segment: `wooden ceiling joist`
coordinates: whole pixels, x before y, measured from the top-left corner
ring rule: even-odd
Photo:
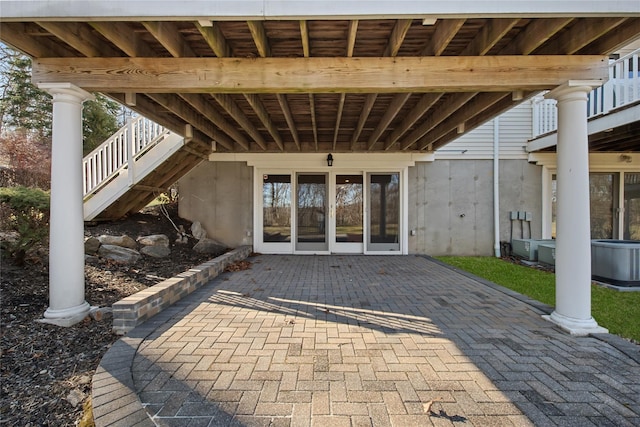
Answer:
[[[245,98],[252,108],[256,113],[258,117],[264,125],[274,140],[279,149],[282,151],[284,150],[284,146],[282,138],[276,126],[271,119],[269,114],[263,103],[261,101],[258,95],[254,94],[244,94]]]
[[[217,101],[242,128],[246,132],[251,136],[256,144],[263,150],[267,150],[267,145],[263,137],[257,129],[253,125],[229,95],[221,94],[213,94],[214,99]]]
[[[140,39],[139,33],[134,32],[128,23],[120,22],[110,23],[112,22],[91,22],[89,24],[104,37],[124,52],[127,56],[134,57],[152,57],[156,55],[151,48]]]
[[[206,101],[203,96],[195,94],[180,94],[180,97],[195,109],[202,114],[216,126],[232,138],[232,140],[218,133],[217,138],[212,138],[221,145],[231,150],[234,142],[240,146],[243,150],[248,150],[249,146],[248,142],[243,134],[239,132],[236,128],[226,121],[225,118]]]

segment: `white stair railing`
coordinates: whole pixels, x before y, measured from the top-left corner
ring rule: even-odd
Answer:
[[[130,184],[134,182],[134,162],[150,149],[169,135],[170,131],[158,124],[142,116],[129,119],[128,123],[83,159],[83,194],[86,198],[97,191],[126,168],[128,171]]]
[[[640,48],[612,62],[609,65],[609,79],[603,86],[596,88],[590,93],[588,101],[588,118],[610,113],[611,111],[632,103],[640,101],[640,72],[638,68],[639,64]],[[533,102],[533,138],[557,130],[557,109],[555,100],[536,97]]]

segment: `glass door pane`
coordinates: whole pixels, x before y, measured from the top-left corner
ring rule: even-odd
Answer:
[[[591,239],[613,239],[614,211],[614,175],[607,173],[593,173],[589,175],[590,193],[590,207]]]
[[[336,227],[336,242],[363,243],[363,179],[362,175],[336,175],[335,229]]]
[[[387,173],[375,174],[368,174],[369,188],[369,223],[367,249],[373,251],[396,251],[400,250],[399,234],[400,230],[400,196],[399,173]]]
[[[296,250],[303,251],[328,251],[327,226],[327,174],[297,174],[297,211],[296,215],[297,223],[297,229]]]
[[[263,242],[268,243],[287,242],[291,242],[291,175],[263,175]]]
[[[640,240],[640,173],[624,173],[624,231],[623,238],[626,240]]]

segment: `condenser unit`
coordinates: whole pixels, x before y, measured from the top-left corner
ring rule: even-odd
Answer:
[[[512,239],[512,252],[516,255],[525,259],[529,261],[538,261],[538,246],[541,244],[554,242],[554,239]]]
[[[620,240],[593,240],[591,243],[591,253],[592,277],[597,280],[621,286],[640,286],[640,241]]]
[[[551,243],[538,244],[538,261],[545,264],[551,265],[555,265],[555,242]]]

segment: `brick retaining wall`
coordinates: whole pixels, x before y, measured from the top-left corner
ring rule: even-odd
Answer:
[[[123,335],[150,318],[191,293],[221,273],[228,265],[246,258],[252,251],[252,246],[242,246],[180,274],[127,297],[113,304],[113,330],[115,334]]]

